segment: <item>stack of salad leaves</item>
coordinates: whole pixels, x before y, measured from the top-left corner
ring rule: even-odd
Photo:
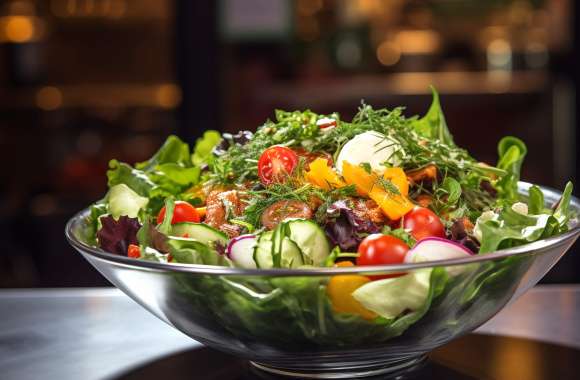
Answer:
[[[536,241],[565,232],[572,216],[569,209],[572,185],[568,183],[559,202],[548,209],[541,188],[532,185],[526,198],[517,191],[520,172],[527,150],[524,142],[514,137],[505,137],[498,143],[498,163],[494,166],[479,162],[456,145],[448,129],[437,92],[433,89],[433,102],[424,117],[404,117],[402,106],[389,111],[363,104],[352,121],[341,120],[338,114],[320,115],[310,111],[276,111],[275,120],[269,120],[255,132],[243,131],[235,135],[206,131],[193,147],[172,135],[152,158],[133,166],[112,159],[107,173],[109,190],[105,198],[91,206],[87,220],[86,241],[109,252],[156,262],[264,268],[292,268],[361,265],[361,247],[373,236],[387,236],[405,247],[405,260],[424,261],[483,254]],[[342,336],[345,344],[371,337],[379,342],[400,334],[426,314],[432,304],[463,272],[436,268],[373,278],[343,275],[316,278],[294,277],[257,280],[202,277],[195,279],[176,274],[180,292],[189,295],[199,310],[207,309],[238,334],[269,336],[268,321],[286,315],[290,341],[298,337],[318,343],[337,339],[333,329],[353,332]],[[176,222],[184,204],[200,213],[211,213],[208,193],[217,189],[223,192],[234,189],[241,195],[242,211],[236,213],[233,205],[222,204],[228,229],[202,223],[199,217],[192,222]],[[415,234],[405,223],[409,210],[420,208],[435,216],[442,228],[436,239]],[[263,216],[275,205],[305,205],[316,204],[309,217],[283,219],[267,224]],[[489,264],[484,276],[477,276],[463,298],[468,302],[486,287],[499,284],[488,281],[490,272],[501,278],[513,261]],[[298,152],[283,158],[292,162],[292,168],[282,173],[284,178],[264,174],[263,158],[268,151],[275,158],[284,151]],[[352,203],[371,198],[384,212],[382,224],[361,215]],[[382,150],[380,162],[351,159],[348,154],[370,157],[365,149],[376,155]],[[360,178],[376,180],[368,187]],[[437,257],[439,250],[448,256]]]

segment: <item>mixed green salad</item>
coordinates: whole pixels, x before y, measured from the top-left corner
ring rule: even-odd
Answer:
[[[541,189],[533,185],[525,198],[517,192],[521,168],[527,151],[524,142],[514,137],[504,137],[499,143],[497,164],[481,163],[455,144],[447,127],[437,92],[433,89],[433,102],[424,117],[404,117],[403,108],[376,109],[364,103],[351,121],[341,119],[338,114],[322,115],[309,111],[276,111],[274,119],[267,121],[254,132],[244,131],[234,134],[206,131],[193,147],[171,135],[154,156],[133,166],[112,159],[108,173],[109,191],[103,199],[91,206],[86,239],[107,252],[139,259],[168,263],[213,265],[261,269],[383,265],[443,260],[484,254],[557,235],[568,229],[571,182],[566,185],[561,200],[547,209]],[[305,335],[338,329],[352,331],[352,337],[363,339],[368,335],[387,337],[398,335],[424,315],[432,303],[455,278],[465,272],[465,266],[368,276],[345,274],[312,280],[305,277],[274,278],[262,282],[239,279],[245,290],[227,280],[183,284],[183,289],[200,297],[211,294],[200,308],[216,303],[215,318],[236,319],[237,331],[254,335],[269,330],[268,313],[275,319],[287,318],[288,332],[296,336],[292,324]],[[494,271],[502,268],[489,267],[469,297],[473,297]],[[314,327],[305,325],[311,312]]]

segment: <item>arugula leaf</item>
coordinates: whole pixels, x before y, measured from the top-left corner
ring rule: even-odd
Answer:
[[[438,93],[432,85],[430,88],[431,89],[433,98],[432,103],[427,113],[420,119],[415,120],[410,124],[420,135],[430,139],[438,139],[446,144],[454,146],[454,142],[447,126],[440,102]]]
[[[497,168],[505,170],[507,172],[498,182],[496,186],[504,198],[509,201],[515,201],[519,198],[517,184],[520,178],[521,167],[527,152],[527,147],[523,141],[513,136],[506,136],[499,141],[498,148],[499,160],[497,164]]]
[[[191,157],[191,161],[194,165],[211,164],[214,159],[212,152],[215,146],[221,142],[222,138],[219,132],[213,130],[205,131],[202,137],[197,139],[195,146],[194,151]]]
[[[461,197],[462,191],[460,183],[452,177],[446,176],[440,185],[436,190],[436,194],[440,200],[442,194],[447,196],[444,202],[446,206],[453,206],[458,202]]]

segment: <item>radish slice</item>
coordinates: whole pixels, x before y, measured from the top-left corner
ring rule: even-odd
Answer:
[[[473,255],[471,251],[465,247],[455,242],[445,239],[432,237],[420,240],[405,256],[405,263],[413,263],[435,261],[469,257]],[[464,271],[464,266],[454,266],[452,267],[446,268],[450,275],[456,275]]]
[[[231,240],[227,246],[226,253],[229,259],[238,267],[249,269],[253,269],[257,268],[256,264],[253,257],[254,248],[256,244],[256,236],[254,235],[248,234],[239,236]]]

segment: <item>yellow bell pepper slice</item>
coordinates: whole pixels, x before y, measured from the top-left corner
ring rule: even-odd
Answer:
[[[357,275],[337,275],[331,277],[327,286],[327,295],[329,296],[334,311],[340,313],[345,313],[358,315],[365,319],[370,320],[376,318],[377,314],[363,307],[352,295],[354,291],[363,285],[371,281],[368,277]],[[352,266],[353,264],[349,262],[342,262],[337,264],[337,266]]]
[[[305,177],[307,181],[322,189],[327,190],[331,190],[331,188],[337,188],[344,187],[345,183],[341,180],[337,173],[330,167],[329,167],[326,159],[322,158],[318,158],[311,162],[309,166],[309,170],[305,173]]]
[[[396,220],[400,218],[414,207],[413,203],[407,198],[408,190],[408,183],[403,171],[399,168],[394,168],[388,169],[385,173],[385,179],[390,180],[393,185],[398,188],[398,194],[389,191],[381,186],[378,176],[373,173],[369,173],[362,167],[353,165],[345,161],[343,163],[343,176],[347,184],[351,185],[354,184],[360,196],[367,196],[375,201],[379,206],[385,215],[386,215],[392,220]]]

